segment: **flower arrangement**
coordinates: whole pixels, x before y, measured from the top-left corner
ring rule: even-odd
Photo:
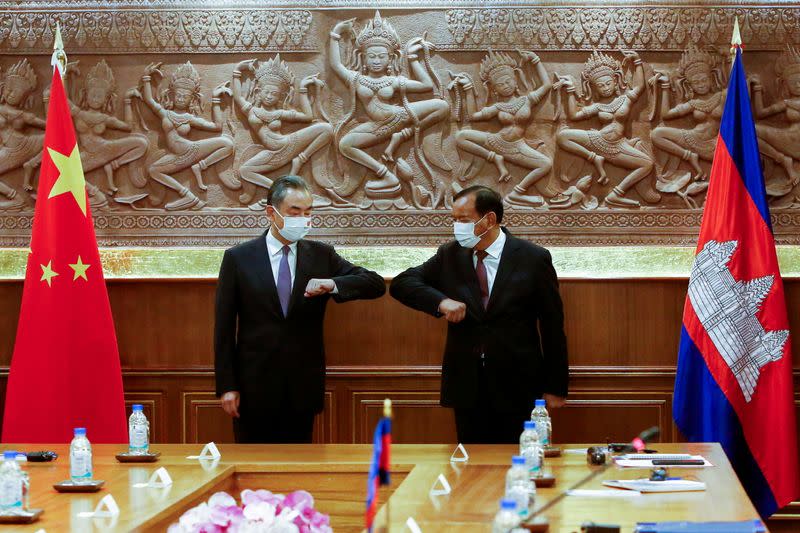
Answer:
[[[168,528],[168,533],[332,533],[329,516],[315,511],[313,497],[307,491],[296,491],[284,496],[265,490],[251,490],[247,489],[241,492],[241,506],[237,505],[236,500],[226,492],[218,492],[211,496],[208,501],[188,510],[180,517],[179,521]]]

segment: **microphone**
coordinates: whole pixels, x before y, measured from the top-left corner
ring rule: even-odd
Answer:
[[[592,471],[586,476],[578,481],[570,487],[563,491],[539,509],[534,511],[522,525],[522,527],[530,526],[531,530],[536,530],[541,524],[534,523],[534,518],[540,515],[545,511],[564,499],[569,492],[578,488],[604,472],[611,466],[612,462],[610,460],[599,468]],[[634,450],[638,452],[644,449],[649,441],[659,436],[661,429],[657,426],[653,426],[643,431],[635,438],[630,443],[626,448],[629,450]]]
[[[641,432],[630,444],[626,451],[633,451],[640,452],[645,449],[647,443],[660,435],[660,428],[657,426],[653,426]]]

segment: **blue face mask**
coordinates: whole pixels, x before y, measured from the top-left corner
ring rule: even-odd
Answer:
[[[296,242],[303,238],[309,233],[311,224],[311,217],[295,216],[284,216],[275,209],[275,213],[281,217],[284,223],[282,228],[278,229],[279,234],[285,239],[290,242]]]
[[[475,225],[485,217],[481,217],[477,222],[454,222],[454,236],[461,246],[467,248],[472,249],[479,243],[481,238],[488,232],[488,229],[480,235],[475,235]]]

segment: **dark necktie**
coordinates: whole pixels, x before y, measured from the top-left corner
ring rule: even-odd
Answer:
[[[484,261],[488,254],[485,250],[476,250],[475,252],[477,259],[476,270],[481,296],[481,301],[484,309],[486,309],[489,301],[489,295],[488,278],[486,268]]]
[[[291,295],[291,275],[288,258],[290,250],[289,246],[283,246],[282,251],[282,257],[280,262],[277,283],[277,290],[284,317],[287,316],[290,297]]]

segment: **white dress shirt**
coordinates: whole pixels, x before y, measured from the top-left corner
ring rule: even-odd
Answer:
[[[280,265],[282,258],[282,249],[284,245],[270,231],[267,232],[266,241],[269,261],[273,275],[273,279],[277,287]],[[288,256],[288,260],[291,280],[291,286],[293,287],[295,281],[295,277],[297,260],[297,241],[288,245],[290,249]],[[339,294],[338,288],[334,281],[334,287],[330,294]]]
[[[506,242],[506,234],[501,230],[498,236],[492,244],[486,248],[487,255],[484,259],[483,262],[486,269],[489,295],[491,295],[492,289],[500,262],[503,249]],[[477,256],[473,251],[473,267],[477,267]]]
[[[271,230],[267,232],[266,241],[269,263],[270,263],[274,281],[277,289],[277,284],[283,252],[282,251],[284,245],[274,236]],[[297,259],[297,243],[295,242],[288,245],[289,247],[288,261],[291,279],[291,285],[293,286],[295,280],[295,276]]]

